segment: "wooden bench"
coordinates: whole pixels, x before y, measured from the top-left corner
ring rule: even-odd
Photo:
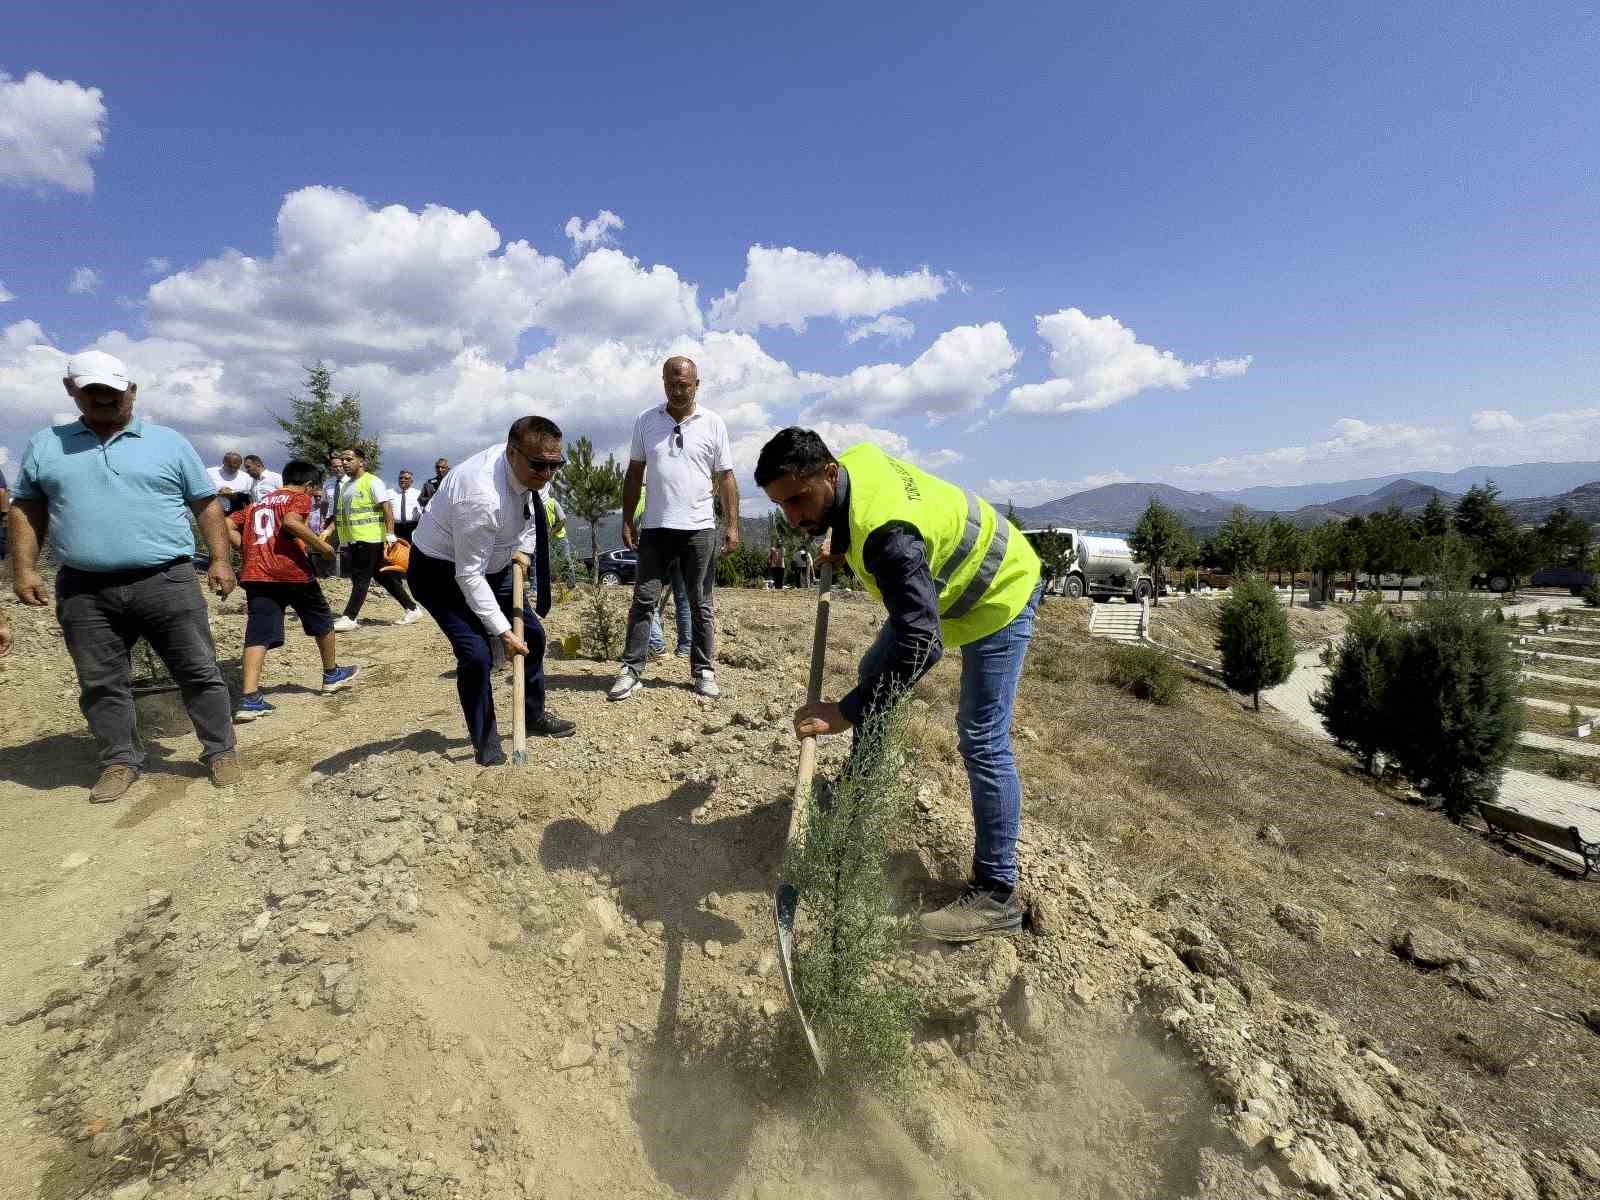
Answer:
[[[1514,835],[1578,858],[1583,864],[1583,878],[1600,869],[1600,842],[1585,842],[1577,826],[1560,826],[1515,810],[1481,802],[1477,807],[1491,834],[1503,837]]]

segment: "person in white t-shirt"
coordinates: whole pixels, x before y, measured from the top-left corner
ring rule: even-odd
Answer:
[[[625,700],[638,688],[648,652],[650,621],[674,563],[680,565],[687,587],[693,630],[690,667],[696,693],[709,699],[721,695],[714,674],[714,622],[712,594],[719,541],[713,492],[720,497],[725,525],[720,541],[722,551],[731,551],[739,541],[739,503],[728,431],[720,416],[695,404],[699,383],[696,364],[685,356],[674,356],[663,364],[664,404],[641,413],[635,424],[623,495],[623,536],[625,544],[638,550],[638,564],[621,672],[607,695],[611,701]],[[649,482],[641,529],[634,516],[647,474]]]
[[[243,470],[243,457],[235,448],[224,452],[222,466],[207,468],[207,473],[227,514],[240,510],[249,503],[249,490],[252,480]]]

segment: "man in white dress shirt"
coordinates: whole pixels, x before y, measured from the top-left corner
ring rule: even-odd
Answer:
[[[420,499],[420,490],[413,486],[413,476],[410,470],[402,470],[399,474],[397,488],[390,493],[395,522],[394,529],[397,538],[411,542],[423,511]]]
[[[281,475],[266,468],[260,456],[253,454],[243,456],[242,465],[244,473],[251,478],[247,493],[247,504],[257,504],[266,496],[283,487],[283,479]]]
[[[412,539],[408,579],[415,597],[450,640],[457,662],[457,689],[478,764],[488,767],[504,763],[493,698],[493,642],[498,641],[507,656],[525,655],[527,733],[533,736],[564,737],[575,732],[575,724],[547,710],[543,663],[546,640],[540,619],[550,608],[549,537],[545,510],[537,495],[564,462],[561,429],[544,417],[527,416],[512,424],[506,443],[487,448],[451,469],[436,489]],[[535,599],[532,609],[524,597],[524,638],[518,639],[511,630],[512,562],[530,566],[525,539],[531,527],[535,539],[529,591]]]

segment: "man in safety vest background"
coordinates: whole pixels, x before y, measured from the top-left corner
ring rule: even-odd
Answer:
[[[407,591],[399,572],[379,572],[385,546],[396,541],[393,510],[388,489],[376,476],[367,471],[365,452],[358,447],[343,451],[343,461],[347,476],[341,487],[336,515],[336,525],[339,542],[350,549],[352,586],[344,613],[334,624],[335,631],[346,632],[358,629],[357,621],[375,573],[382,587],[401,604],[404,611],[397,624],[408,625],[420,619],[423,614]]]
[[[816,432],[791,426],[763,446],[754,478],[792,526],[814,536],[832,532],[831,552],[849,564],[868,592],[884,601],[889,617],[860,664],[857,686],[839,701],[803,705],[794,716],[799,737],[839,733],[858,725],[915,683],[951,645],[962,649],[961,687],[957,715],[959,746],[969,777],[976,833],[971,877],[959,899],[920,918],[925,933],[957,943],[1020,928],[1024,909],[1015,893],[1022,790],[1010,740],[1013,707],[1040,595],[1040,562],[1030,546],[987,501],[866,443],[849,448],[836,459]]]

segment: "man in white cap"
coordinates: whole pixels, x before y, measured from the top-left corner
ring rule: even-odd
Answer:
[[[14,491],[10,528],[15,560],[14,591],[22,603],[43,608],[51,601],[36,563],[48,535],[61,566],[54,585],[57,616],[80,683],[80,707],[100,747],[102,774],[88,796],[92,803],[119,800],[138,778],[144,759],[130,685],[130,651],[141,637],[149,643],[179,686],[214,783],[230,787],[243,779],[236,755],[229,690],[216,661],[204,597],[197,584],[190,513],[195,515],[211,556],[206,582],[221,597],[236,586],[222,506],[197,452],[181,434],[133,415],[136,388],[121,360],[100,351],[87,351],[71,358],[63,384],[82,415],[79,420],[35,433],[24,452]]]

